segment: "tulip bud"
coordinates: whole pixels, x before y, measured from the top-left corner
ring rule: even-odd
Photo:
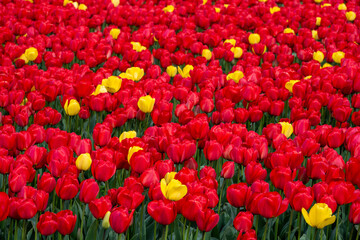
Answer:
[[[339,64],[340,64],[342,59],[345,57],[345,53],[341,51],[336,51],[338,52],[334,52],[332,55],[332,58],[334,61],[335,62]]]
[[[170,181],[166,180],[167,176],[161,180],[161,190],[166,199],[172,200],[173,201],[177,201],[181,199],[186,195],[188,190],[187,189],[186,185],[183,185],[180,181],[175,179],[171,179]]]
[[[68,100],[66,100],[64,107],[64,109],[67,115],[73,116],[78,114],[80,110],[80,106],[79,102],[75,99],[71,99],[70,101]]]
[[[354,21],[356,18],[356,13],[352,11],[348,11],[350,12],[346,12],[346,14],[345,14],[348,21]]]
[[[85,171],[89,169],[91,165],[92,161],[91,157],[89,153],[85,153],[80,155],[79,155],[77,159],[76,160],[76,166],[78,170],[82,170]]]
[[[27,49],[26,49],[25,53],[25,57],[30,61],[34,61],[38,56],[38,52],[36,48],[32,47],[31,47]]]
[[[254,34],[250,34],[248,38],[249,43],[252,44],[256,44],[260,42],[260,35],[256,33],[252,33]]]
[[[117,39],[120,33],[120,29],[116,28],[112,28],[114,29],[111,29],[109,34],[111,35],[113,39]]]
[[[138,104],[137,104],[140,110],[145,113],[149,113],[153,110],[155,102],[155,98],[153,98],[149,95],[141,97],[140,98],[138,101]]]
[[[318,40],[319,39],[317,30],[312,30],[312,37],[316,40]]]
[[[321,24],[321,17],[316,17],[316,26],[320,26]]]
[[[110,211],[107,211],[102,221],[102,227],[106,229],[108,229],[110,227],[110,223],[109,221],[111,213]]]
[[[273,14],[276,12],[279,12],[281,9],[279,7],[275,6],[275,7],[270,8],[270,13]]]
[[[235,166],[234,162],[230,161],[228,161],[224,163],[222,167],[221,176],[226,179],[229,179],[233,177],[235,172]]]
[[[319,62],[320,63],[322,63],[324,59],[324,55],[321,51],[317,51],[313,53],[313,59]]]
[[[207,58],[205,59],[209,61],[211,59],[212,55],[211,51],[208,49],[203,49],[202,53],[202,57],[203,57]]]
[[[174,77],[177,73],[177,68],[171,65],[167,67],[166,70],[167,74],[171,77]]]
[[[286,28],[286,30],[285,28],[283,32],[286,33],[295,34],[294,30],[290,28]]]
[[[126,72],[119,75],[120,78],[125,78],[136,82],[140,80],[144,75],[144,70],[142,68],[136,67],[133,67],[126,69]]]
[[[174,7],[175,6],[169,5],[164,8],[163,9],[164,12],[166,13],[170,12],[170,13],[174,11]]]

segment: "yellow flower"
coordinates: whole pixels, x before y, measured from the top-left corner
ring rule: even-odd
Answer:
[[[292,135],[293,131],[293,127],[291,123],[285,122],[279,122],[280,125],[281,123],[282,128],[281,133],[285,135],[288,138]]]
[[[222,9],[215,7],[215,11],[216,13],[220,13],[220,10]]]
[[[120,135],[119,140],[119,142],[123,141],[125,139],[131,138],[135,138],[136,136],[136,131],[127,131],[125,132],[124,132]]]
[[[257,0],[260,2],[267,2],[267,0]]]
[[[224,42],[224,46],[225,44],[225,43],[229,43],[234,46],[235,46],[236,42],[236,40],[234,39],[226,39]]]
[[[260,35],[256,33],[253,33],[249,35],[248,39],[250,44],[256,44],[260,42]]]
[[[316,17],[316,26],[320,26],[321,24],[321,17]]]
[[[114,6],[114,7],[118,7],[120,3],[120,0],[111,0],[111,1]]]
[[[336,215],[332,215],[332,210],[328,206],[326,203],[317,203],[310,209],[309,214],[306,210],[306,209],[302,208],[302,214],[305,220],[311,227],[315,227],[319,229],[321,229],[325,227],[334,223],[336,219]]]
[[[206,4],[208,0],[203,0],[203,5],[205,5]]]
[[[194,69],[195,68],[191,65],[186,65],[183,69],[182,71],[181,69],[178,65],[178,71],[180,75],[184,78],[186,78],[190,77],[190,71]]]
[[[327,7],[331,7],[331,4],[329,3],[325,3],[321,5],[321,8]],[[321,1],[322,1],[323,0],[321,0]]]
[[[232,47],[231,50],[234,54],[234,58],[238,59],[239,58],[242,56],[243,52],[243,50],[239,47]]]
[[[318,40],[319,39],[317,30],[312,30],[312,37],[316,40]]]
[[[319,63],[323,62],[324,58],[324,54],[320,51],[317,51],[313,53],[313,59],[319,62]]]
[[[91,157],[89,153],[85,153],[80,155],[79,155],[77,159],[76,160],[76,166],[78,170],[82,170],[85,171],[89,169],[91,165],[92,161]]]
[[[63,6],[65,6],[71,1],[67,0],[64,0],[63,2]]]
[[[322,67],[321,68],[333,67],[332,66],[332,65],[328,63],[324,63]]]
[[[184,185],[178,180],[174,179],[175,174],[173,173],[167,173],[165,177],[161,181],[161,190],[166,199],[174,201],[177,201],[183,198],[187,193],[187,187]]]
[[[346,12],[346,14],[345,14],[348,21],[354,21],[356,18],[356,13],[352,11],[348,11],[350,12]]]
[[[324,0],[314,0],[315,3],[320,3]]]
[[[285,30],[282,32],[287,33],[295,34],[294,30],[290,28],[285,28],[287,29],[283,29]]]
[[[111,212],[109,211],[107,211],[102,221],[102,226],[104,229],[108,229],[110,226],[109,217],[110,219]]]
[[[229,4],[224,4],[224,7],[227,8],[228,8]]]
[[[70,116],[73,116],[78,114],[80,110],[80,106],[79,102],[75,99],[71,99],[70,101],[68,100],[66,100],[64,107],[65,113]]]
[[[131,42],[132,46],[133,46],[133,50],[138,51],[136,52],[140,52],[147,49],[146,48],[146,47],[141,45],[141,43],[137,42]]]
[[[25,50],[25,57],[30,61],[34,61],[38,56],[38,52],[36,48],[32,47],[31,47]]]
[[[345,4],[343,3],[342,3],[338,5],[338,10],[347,10],[347,8]]]
[[[145,96],[143,96],[139,99],[137,104],[140,110],[145,113],[149,113],[152,112],[155,102],[155,98],[153,98],[149,95]]]
[[[175,8],[173,7],[175,6],[169,5],[164,8],[163,7],[163,11],[166,13],[169,12],[173,12]]]
[[[130,164],[130,160],[133,154],[141,150],[142,150],[144,149],[138,146],[133,146],[129,148],[127,159]]]
[[[202,53],[202,57],[203,57],[207,58],[205,59],[209,61],[211,59],[212,55],[211,51],[208,49],[203,49]]]
[[[242,71],[236,71],[232,73],[229,73],[226,78],[228,80],[232,80],[236,83],[238,83],[240,79],[241,79],[245,76],[244,75]]]
[[[289,81],[285,84],[285,88],[291,92],[292,94],[293,90],[293,86],[298,82],[300,82],[300,80],[291,80]]]
[[[95,95],[95,96],[101,93],[106,93],[107,91],[106,87],[104,85],[100,84],[98,85],[97,86],[95,90],[91,95]]]
[[[279,12],[281,9],[277,6],[273,6],[275,7],[270,8],[270,13],[273,14],[276,12]]]
[[[119,91],[121,87],[122,81],[119,77],[113,76],[111,76],[106,79],[103,79],[102,81],[102,85],[105,86],[106,90],[111,93],[115,93]]]
[[[345,53],[341,51],[336,51],[338,52],[334,52],[332,55],[332,58],[334,61],[335,62],[339,64],[340,64],[342,59],[345,57]]]
[[[25,54],[22,54],[18,59],[24,60],[24,61],[26,65],[29,61],[29,60],[26,56]],[[17,60],[16,58],[15,60]]]
[[[87,10],[87,6],[84,4],[80,4],[78,7],[79,10],[83,10],[83,11]]]
[[[171,65],[167,67],[166,70],[167,74],[171,77],[174,77],[177,73],[177,68]]]
[[[114,29],[111,29],[109,34],[114,38],[112,39],[117,39],[120,33],[120,29],[116,28],[112,28]]]
[[[128,68],[125,73],[121,73],[119,76],[122,78],[125,78],[130,80],[137,81],[141,80],[141,79],[144,75],[144,70],[138,67],[130,67],[132,68]]]

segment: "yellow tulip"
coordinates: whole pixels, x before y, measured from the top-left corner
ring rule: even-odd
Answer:
[[[356,18],[356,13],[352,11],[348,11],[350,12],[346,12],[346,14],[345,14],[348,21],[354,21]]]
[[[267,0],[257,0],[260,2],[267,2]]]
[[[319,39],[317,30],[312,30],[312,37],[316,40],[318,40]]]
[[[309,214],[306,210],[306,209],[302,208],[302,214],[305,220],[311,227],[315,227],[319,229],[321,229],[325,227],[334,223],[336,219],[336,215],[332,215],[332,210],[328,206],[326,203],[317,203],[310,209]]]
[[[195,68],[191,65],[186,65],[183,69],[183,70],[179,67],[178,66],[178,71],[180,75],[184,78],[186,78],[190,77],[190,71],[194,69]]]
[[[80,10],[86,11],[87,10],[87,6],[84,4],[80,4],[78,7],[79,11]]]
[[[295,34],[294,30],[290,28],[285,28],[287,29],[283,29],[285,30],[282,32],[287,33]]]
[[[300,82],[300,80],[291,80],[289,81],[285,84],[285,88],[291,92],[292,94],[293,90],[293,86],[298,82]]]
[[[32,47],[31,47],[25,50],[25,57],[30,61],[34,61],[38,56],[38,52],[36,48]]]
[[[102,221],[102,226],[104,229],[108,229],[110,226],[109,217],[110,219],[111,212],[109,211],[107,211]]]
[[[323,62],[324,58],[324,54],[320,51],[317,51],[313,53],[313,59],[319,62],[319,63]]]
[[[129,148],[128,153],[127,159],[130,164],[130,160],[133,154],[141,150],[142,150],[144,149],[138,146],[133,146]]]
[[[136,131],[128,131],[124,132],[120,135],[119,140],[119,142],[123,141],[125,139],[131,138],[135,138],[137,134],[136,135]]]
[[[340,64],[342,59],[345,57],[345,53],[341,51],[336,51],[338,52],[334,52],[332,55],[332,57],[334,61],[335,62],[339,64]]]
[[[161,181],[161,190],[166,199],[174,201],[177,201],[183,198],[187,193],[187,187],[180,182],[181,181],[174,179],[170,179],[172,180],[168,182],[163,178]]]
[[[314,0],[315,3],[320,3],[324,0]]]
[[[137,81],[141,80],[141,79],[144,75],[144,70],[138,67],[130,67],[132,68],[128,68],[125,73],[121,73],[119,76],[121,77],[119,78],[125,78],[130,80]]]
[[[24,61],[26,65],[29,61],[29,59],[24,55],[26,54],[22,54],[18,59],[24,60]],[[15,60],[17,60],[16,58]]]
[[[208,62],[211,58],[212,56],[212,55],[211,51],[208,49],[203,49],[202,53],[202,57],[205,57]]]
[[[229,73],[226,78],[228,80],[232,80],[236,83],[238,83],[240,79],[241,79],[245,76],[244,75],[242,71],[236,71],[232,73]]]
[[[234,58],[238,59],[239,58],[242,56],[243,52],[243,50],[239,47],[232,47],[231,50],[234,54]]]
[[[316,17],[316,26],[320,26],[321,24],[321,17]]]
[[[325,3],[321,5],[321,8],[327,7],[331,7],[331,4],[329,3]]]
[[[115,93],[119,91],[121,87],[122,81],[119,77],[113,76],[111,76],[106,79],[103,79],[102,81],[102,85],[105,86],[106,90],[111,93]]]
[[[97,86],[95,90],[91,95],[95,95],[95,96],[101,93],[107,93],[107,90],[105,86],[101,84],[97,85]]]
[[[281,123],[282,128],[281,133],[285,135],[288,138],[292,135],[293,131],[293,127],[291,123],[285,122],[279,122],[280,125]]]
[[[111,1],[114,6],[114,7],[118,7],[120,3],[120,0],[111,0]]]
[[[109,34],[111,35],[113,39],[117,39],[120,33],[120,29],[116,28],[112,28],[114,29],[111,29]]]
[[[73,116],[78,114],[80,110],[80,106],[79,102],[75,99],[71,99],[70,101],[68,100],[66,100],[64,107],[65,113],[70,116]]]
[[[224,42],[224,46],[225,44],[225,43],[229,43],[234,46],[235,46],[236,42],[236,40],[234,39],[226,39]]]
[[[174,77],[177,73],[177,68],[174,66],[171,65],[167,67],[166,70],[167,73],[170,77]]]
[[[345,4],[343,3],[342,3],[338,5],[338,10],[347,10],[347,8]]]
[[[138,51],[136,52],[140,52],[147,49],[146,48],[146,47],[141,45],[141,43],[137,42],[131,42],[132,46],[133,46],[133,50]]]
[[[256,33],[253,33],[249,35],[248,39],[250,44],[256,44],[260,42],[260,35]]]
[[[216,13],[220,13],[221,9],[216,7],[215,6],[215,11]]]
[[[153,98],[149,95],[145,96],[140,97],[137,104],[140,110],[145,113],[149,113],[152,112],[155,102],[155,98]]]
[[[224,4],[224,7],[227,8],[228,8],[229,4]]]
[[[178,173],[176,172],[168,172],[164,177],[164,178],[166,182],[166,184],[169,184],[171,180],[175,178],[175,175]]]
[[[78,170],[86,171],[87,170],[90,168],[92,161],[91,157],[89,153],[86,153],[79,155],[77,159],[76,160],[76,166]]]
[[[203,5],[205,5],[206,4],[208,0],[203,0]]]
[[[273,14],[276,12],[279,12],[281,9],[277,6],[270,8],[270,13]]]
[[[163,7],[163,11],[166,13],[169,12],[173,12],[175,8],[173,7],[175,6],[169,5],[164,8]]]
[[[332,65],[328,63],[324,63],[322,67],[321,68],[333,67],[332,66]]]

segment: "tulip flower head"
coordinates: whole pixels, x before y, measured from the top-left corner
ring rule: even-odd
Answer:
[[[324,54],[320,51],[317,51],[313,53],[313,59],[319,62],[319,63],[323,62],[324,58]]]
[[[202,56],[206,58],[207,62],[208,61],[211,59],[212,55],[211,51],[208,49],[203,49],[202,54]]]
[[[140,110],[145,113],[149,113],[153,110],[155,102],[155,98],[153,98],[149,95],[141,97],[140,98],[138,101],[138,104],[137,104]]]
[[[170,77],[174,77],[177,73],[177,68],[174,66],[171,65],[166,68],[166,72]]]
[[[164,12],[166,13],[170,12],[170,13],[174,11],[175,8],[173,7],[175,6],[169,5],[164,8],[163,9]]]
[[[231,50],[234,54],[234,58],[238,59],[239,58],[242,56],[243,52],[243,50],[239,47],[232,47]]]
[[[248,40],[250,44],[256,44],[260,42],[260,35],[256,33],[253,33],[249,35]]]
[[[309,213],[305,210],[307,209],[302,208],[302,213],[305,220],[311,227],[315,227],[319,229],[321,229],[328,225],[332,224],[336,221],[336,216],[332,215],[332,211],[326,203],[317,203],[310,209]]]
[[[90,168],[92,161],[91,157],[89,153],[86,153],[79,155],[77,159],[76,160],[76,166],[78,170],[86,171],[87,170]]]
[[[103,78],[101,86],[102,84],[106,89],[107,91],[111,93],[115,93],[119,91],[121,87],[122,81],[119,77],[113,76],[111,76],[106,79],[104,79]]]
[[[285,88],[291,92],[292,94],[293,90],[293,86],[297,83],[301,81],[299,80],[292,80],[288,81],[285,85]]]
[[[216,7],[214,8],[216,13],[220,13],[221,9]]]
[[[70,101],[68,100],[66,100],[64,107],[65,113],[70,116],[73,116],[78,114],[80,110],[80,106],[79,102],[75,99],[71,99]]]
[[[312,37],[316,40],[318,40],[319,39],[317,30],[312,30]]]
[[[109,34],[114,38],[112,39],[117,39],[120,33],[120,29],[116,28],[112,28],[114,29],[111,29]]]
[[[224,42],[224,46],[225,44],[225,43],[229,43],[234,46],[235,46],[236,42],[236,40],[234,39],[226,39]]]
[[[124,78],[135,81],[137,82],[137,81],[141,80],[141,79],[144,75],[144,70],[138,67],[130,67],[132,68],[128,68],[125,73],[121,73],[119,76],[121,77],[119,78]]]
[[[134,50],[137,52],[143,52],[141,51],[146,50],[146,47],[141,45],[141,43],[137,42],[131,42],[133,49]]]
[[[31,47],[25,50],[25,57],[30,61],[34,61],[38,56],[38,52],[36,48],[32,47]]]
[[[190,71],[191,71],[195,68],[191,65],[186,65],[182,70],[178,65],[178,71],[180,75],[184,78],[186,78],[190,77]]]
[[[124,132],[120,135],[119,140],[119,142],[123,141],[124,139],[131,138],[135,138],[136,136],[136,131],[126,131],[128,132]]]
[[[118,7],[120,3],[120,0],[111,0],[111,1],[114,6],[114,7]]]
[[[138,146],[133,146],[129,148],[127,159],[130,164],[130,160],[133,154],[141,150],[142,150],[144,149]]]
[[[163,179],[161,181],[161,190],[166,199],[174,201],[177,201],[183,198],[187,193],[187,187],[184,185],[178,180],[174,179],[176,173],[172,172],[171,173],[167,173]]]
[[[285,135],[288,138],[292,135],[293,131],[293,127],[291,123],[285,122],[279,122],[280,125],[281,123],[282,128],[281,133]]]
[[[270,8],[270,13],[273,14],[280,11],[281,9],[277,6]]]
[[[338,5],[338,10],[347,10],[346,4],[342,3]]]
[[[236,83],[238,83],[240,79],[241,79],[245,76],[244,75],[242,71],[236,71],[232,73],[229,73],[226,78],[228,80],[232,80]]]
[[[95,91],[90,95],[94,95],[95,96],[102,93],[107,93],[107,89],[104,85],[100,84],[95,88]]]
[[[109,221],[111,213],[110,211],[107,211],[102,221],[102,226],[104,229],[108,229],[110,226],[110,221]]]
[[[332,58],[334,61],[335,62],[339,64],[340,64],[342,59],[345,57],[345,53],[341,51],[336,51],[338,52],[334,52],[332,55]]]
[[[85,4],[81,4],[78,6],[78,10],[81,10],[86,11],[87,10],[87,6]]]
[[[283,32],[286,33],[295,34],[294,30],[290,28],[286,28],[286,30],[285,28]]]
[[[352,11],[349,11],[345,13],[347,20],[352,22],[353,21],[356,19],[356,13]]]
[[[320,26],[321,24],[321,17],[316,17],[316,26]]]

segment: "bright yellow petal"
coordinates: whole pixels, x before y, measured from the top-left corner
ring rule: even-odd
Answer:
[[[303,208],[302,209],[302,214],[307,224],[313,227],[313,226],[310,219],[308,212]]]
[[[165,179],[162,179],[160,183],[161,190],[162,192],[166,199],[167,197],[167,185]]]
[[[183,198],[187,193],[187,187],[184,185],[179,181],[175,179],[174,179],[168,184],[167,189],[167,193],[169,201],[170,200],[177,201]]]
[[[174,178],[177,173],[178,172],[168,172],[165,176],[164,178],[167,184],[169,184]]]
[[[326,226],[330,225],[334,223],[336,219],[336,216],[335,215],[331,216],[332,217],[326,219],[317,226],[318,229],[321,229],[325,227]]]

